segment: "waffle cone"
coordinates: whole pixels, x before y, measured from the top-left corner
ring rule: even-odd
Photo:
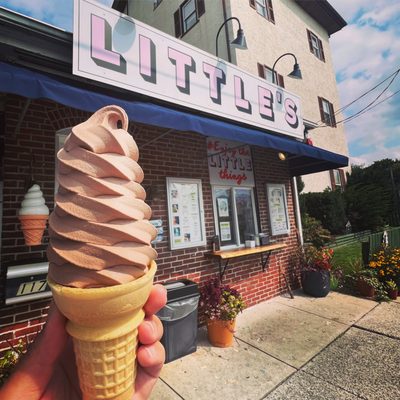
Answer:
[[[42,240],[43,234],[46,227],[46,223],[49,215],[19,215],[19,219],[21,224],[21,228],[23,232],[26,245],[31,246],[40,245]]]
[[[84,400],[106,399],[119,400],[131,399],[134,392],[134,383],[136,375],[136,363],[137,329],[144,317],[143,307],[151,290],[156,269],[156,264],[154,260],[147,274],[140,278],[125,284],[101,288],[82,289],[63,286],[49,280],[49,284],[52,290],[54,299],[60,311],[68,318],[66,329],[73,339],[80,384]]]

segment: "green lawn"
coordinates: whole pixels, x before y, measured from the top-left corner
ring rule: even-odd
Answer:
[[[332,260],[333,268],[335,269],[339,268],[343,270],[344,274],[348,274],[354,271],[355,267],[355,264],[357,264],[361,261],[362,257],[361,249],[361,245],[360,241],[355,243],[338,247],[334,249],[334,256]]]

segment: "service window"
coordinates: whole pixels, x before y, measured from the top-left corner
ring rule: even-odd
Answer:
[[[213,138],[208,138],[208,160],[210,179],[212,186],[214,218],[215,222],[215,230],[220,239],[221,247],[239,247],[245,245],[245,241],[258,232],[257,225],[257,220],[254,196],[254,179],[251,155],[249,146],[234,142]]]

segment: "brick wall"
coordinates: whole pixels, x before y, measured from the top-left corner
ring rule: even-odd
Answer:
[[[161,282],[172,279],[185,278],[201,283],[218,274],[218,264],[203,254],[211,249],[209,239],[215,234],[211,190],[208,174],[206,140],[204,136],[188,132],[171,132],[164,134],[168,130],[137,124],[130,124],[129,129],[136,141],[140,150],[139,162],[145,173],[143,185],[148,193],[148,201],[153,211],[152,218],[163,220],[164,240],[155,246],[159,256],[156,280]],[[4,295],[5,266],[15,263],[39,261],[44,259],[48,239],[47,232],[43,240],[43,245],[30,248],[25,245],[16,214],[22,200],[31,176],[31,170],[36,181],[40,184],[49,208],[53,209],[54,179],[54,158],[55,132],[60,129],[75,125],[86,119],[89,114],[48,101],[31,101],[18,133],[16,129],[26,98],[10,95],[6,99],[5,118],[4,186],[4,200],[0,294]],[[275,151],[259,148],[252,148],[256,185],[256,194],[261,232],[268,232],[269,226],[265,183],[285,183],[288,200],[291,234],[278,237],[288,245],[287,250],[271,254],[267,272],[262,272],[259,255],[249,256],[230,262],[223,281],[242,291],[248,307],[286,291],[282,273],[286,274],[295,288],[298,284],[296,273],[289,265],[290,254],[296,242],[296,235],[291,187],[287,165],[277,159]],[[207,246],[169,251],[166,187],[166,177],[175,177],[201,179],[202,184]],[[48,301],[40,301],[1,309],[0,326],[0,352],[6,338],[16,340],[24,331],[32,335],[36,328],[40,329],[47,314]]]

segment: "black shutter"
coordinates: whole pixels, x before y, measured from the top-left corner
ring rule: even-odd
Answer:
[[[182,33],[181,24],[181,20],[180,9],[178,9],[174,14],[175,35],[177,38],[181,37]]]
[[[197,0],[197,18],[200,18],[205,12],[205,4],[204,0]]]
[[[334,110],[333,104],[331,103],[329,103],[330,112],[331,116],[331,124],[329,124],[333,127],[334,127],[338,126],[336,124],[336,120]]]
[[[251,7],[255,9],[256,8],[255,4],[255,0],[249,0],[249,3]]]
[[[257,63],[258,70],[258,74],[261,78],[265,79],[265,70],[263,65],[259,63]]]
[[[273,7],[272,6],[272,0],[267,0],[267,6],[268,18],[271,22],[275,23]]]
[[[334,190],[336,189],[336,186],[335,181],[334,174],[333,170],[331,170],[329,171],[331,184],[331,189]]]
[[[346,185],[346,179],[344,171],[341,169],[339,169],[340,177],[341,181],[341,185],[342,191],[343,191]]]
[[[309,46],[311,52],[314,53],[313,45],[312,40],[311,33],[307,28],[307,34],[308,38]]]
[[[318,96],[319,110],[320,110],[321,120],[322,122],[326,122],[325,120],[325,116],[323,108],[322,98]]]
[[[282,75],[278,74],[277,75],[277,82],[279,86],[283,88],[285,87],[284,82],[284,77]]]
[[[319,45],[320,49],[321,60],[325,62],[324,50],[323,49],[322,41],[318,38]]]

